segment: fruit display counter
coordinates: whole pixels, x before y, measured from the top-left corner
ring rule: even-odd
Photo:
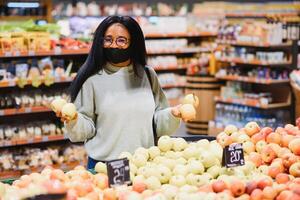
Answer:
[[[290,124],[274,129],[267,127],[261,127],[255,122],[250,122],[240,129],[232,125],[226,126],[223,132],[218,134],[216,140],[210,141],[204,139],[189,143],[182,138],[172,138],[168,136],[163,136],[158,140],[158,144],[147,149],[140,147],[134,153],[122,152],[118,157],[129,159],[131,185],[109,187],[109,175],[107,166],[103,162],[98,162],[93,170],[87,170],[82,166],[77,166],[72,170],[65,173],[60,169],[47,167],[40,173],[35,173],[21,176],[19,180],[14,181],[12,185],[0,184],[0,199],[18,199],[31,197],[37,195],[61,195],[62,199],[71,200],[75,199],[88,200],[138,200],[142,199],[151,200],[187,200],[210,199],[214,200],[235,199],[244,200],[269,199],[284,200],[288,199],[295,200],[300,199],[300,131],[298,127]],[[223,166],[222,161],[224,148],[235,143],[241,143],[245,160],[244,165],[228,168]]]

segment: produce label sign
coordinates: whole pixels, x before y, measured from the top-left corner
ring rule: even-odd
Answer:
[[[126,158],[122,158],[124,159],[118,159],[109,161],[105,164],[107,164],[107,170],[109,181],[109,183],[110,187],[115,186],[127,184],[131,183],[130,182],[130,175],[129,160]]]
[[[222,165],[228,168],[239,166],[241,166],[245,164],[243,148],[242,144],[238,143],[235,143],[225,147],[223,150]]]

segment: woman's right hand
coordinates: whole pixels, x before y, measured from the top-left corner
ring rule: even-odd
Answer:
[[[68,123],[72,121],[76,121],[78,117],[78,113],[76,112],[74,117],[72,118],[68,116],[64,115],[60,112],[55,112],[57,117],[60,118],[61,122],[66,123]]]

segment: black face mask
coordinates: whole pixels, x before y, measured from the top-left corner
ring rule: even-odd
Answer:
[[[127,61],[129,58],[130,60],[130,48],[123,49],[115,48],[104,48],[104,54],[107,60],[108,61],[115,64],[121,63]]]

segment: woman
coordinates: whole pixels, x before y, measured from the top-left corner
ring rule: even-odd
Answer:
[[[141,29],[137,22],[131,17],[124,17],[112,16],[105,19],[96,29],[92,46],[90,52],[86,61],[79,71],[71,86],[71,100],[77,107],[78,113],[74,119],[62,119],[65,123],[70,140],[74,142],[84,141],[86,150],[88,154],[88,168],[93,168],[96,162],[109,160],[117,158],[121,152],[126,151],[133,153],[136,148],[141,147],[147,148],[154,145],[154,131],[158,136],[172,134],[178,127],[180,123],[180,114],[178,106],[170,108],[168,105],[167,100],[159,84],[155,71],[151,68],[146,68],[146,51],[144,37]],[[150,71],[148,79],[145,69]]]

